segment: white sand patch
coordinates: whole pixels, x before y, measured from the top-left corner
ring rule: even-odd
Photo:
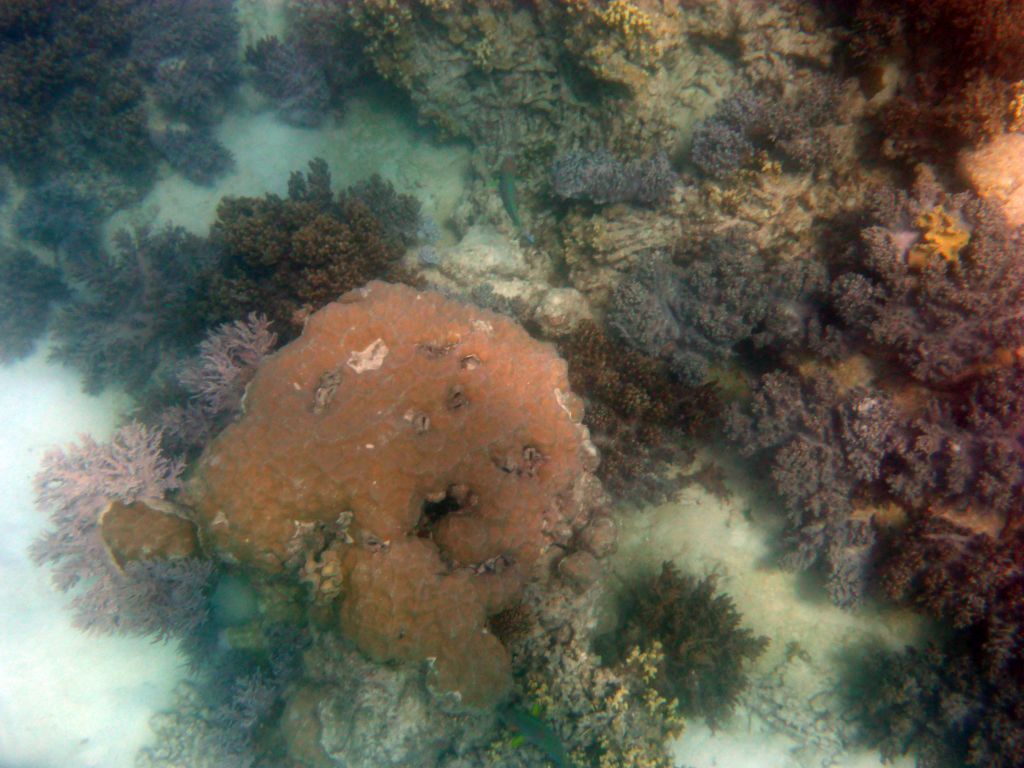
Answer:
[[[318,129],[304,129],[285,125],[274,115],[272,105],[260,110],[258,96],[242,93],[240,107],[227,115],[217,128],[217,135],[235,156],[235,169],[211,186],[198,185],[168,171],[137,206],[114,215],[108,225],[107,234],[129,225],[176,223],[197,234],[205,235],[216,216],[216,205],[222,196],[259,196],[269,193],[285,196],[291,171],[307,171],[309,161],[319,156],[327,162],[336,191],[377,173],[391,181],[400,192],[411,194],[421,201],[424,213],[441,223],[450,218],[461,196],[469,168],[469,149],[458,145],[436,145],[421,131],[416,130],[411,117],[392,101],[378,97],[354,98],[339,119],[330,115]]]
[[[732,596],[747,628],[770,638],[771,644],[752,672],[752,680],[784,679],[788,705],[785,717],[793,716],[789,726],[768,723],[759,713],[741,705],[732,719],[714,733],[701,721],[692,719],[674,748],[676,765],[691,768],[809,768],[828,764],[848,768],[880,768],[882,760],[871,750],[842,751],[833,762],[826,761],[834,731],[825,721],[807,716],[814,709],[835,713],[830,694],[839,686],[837,659],[846,652],[871,644],[897,649],[920,639],[925,630],[924,622],[909,612],[871,603],[856,611],[844,611],[829,603],[822,586],[811,577],[784,572],[774,565],[770,542],[778,540],[779,517],[749,491],[733,488],[733,498],[724,502],[697,488],[690,488],[674,503],[621,515],[620,547],[613,561],[613,569],[624,577],[639,570],[653,574],[664,560],[673,560],[683,571],[699,576],[716,572],[720,590]],[[912,758],[891,765],[912,766]]]
[[[82,394],[79,378],[69,371],[46,363],[43,350],[29,359],[0,371],[0,482],[4,534],[0,539],[0,765],[8,768],[126,768],[133,765],[135,752],[151,738],[147,720],[154,712],[169,705],[173,686],[182,674],[182,661],[173,644],[154,644],[147,640],[88,636],[71,626],[71,616],[66,608],[69,598],[52,588],[48,571],[33,564],[26,553],[31,541],[47,526],[45,516],[34,509],[31,483],[43,452],[55,445],[65,445],[85,431],[102,440],[111,434],[127,401],[114,393],[93,397]]]

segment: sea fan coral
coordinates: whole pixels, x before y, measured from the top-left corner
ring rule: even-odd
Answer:
[[[142,559],[124,565],[116,559],[104,532],[104,516],[114,503],[124,506],[141,503],[149,513],[158,514],[145,505],[159,505],[165,493],[178,487],[182,464],[165,458],[161,450],[161,432],[134,422],[118,430],[108,443],[102,444],[85,435],[80,444],[49,451],[35,480],[37,507],[49,512],[54,528],[33,543],[32,552],[35,561],[54,565],[54,583],[65,592],[82,582],[82,590],[74,599],[75,623],[83,629],[101,632],[124,632],[165,635],[192,628],[204,619],[203,604],[194,602],[198,587],[208,579],[212,570],[203,563],[148,565]]]
[[[379,659],[432,659],[432,685],[474,704],[495,701],[509,682],[508,656],[498,640],[486,630],[486,618],[511,604],[525,581],[545,576],[547,564],[587,521],[573,490],[597,460],[582,425],[582,405],[569,390],[566,367],[549,346],[534,341],[510,319],[410,288],[374,282],[311,315],[300,338],[263,362],[247,391],[245,416],[225,429],[204,453],[187,494],[209,545],[223,558],[273,573],[294,571],[329,540],[338,551],[345,588],[340,607],[342,629],[364,650]]]

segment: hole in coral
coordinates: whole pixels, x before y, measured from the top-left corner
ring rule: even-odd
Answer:
[[[442,495],[432,495],[427,497],[423,503],[420,517],[414,529],[414,534],[420,538],[432,538],[436,526],[448,515],[459,511],[471,505],[475,497],[465,485],[453,485]]]

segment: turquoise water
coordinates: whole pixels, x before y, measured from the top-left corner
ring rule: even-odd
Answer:
[[[1022,278],[1021,13],[1010,3],[813,2],[592,0],[525,3],[123,0],[57,4],[12,0],[0,12],[0,449],[6,530],[0,555],[0,766],[514,767],[519,766],[1011,766],[1021,764],[1021,500],[1024,496]]]

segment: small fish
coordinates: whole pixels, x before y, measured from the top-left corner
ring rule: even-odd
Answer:
[[[570,759],[561,741],[555,732],[536,715],[514,704],[505,704],[498,711],[499,718],[505,725],[516,730],[525,741],[542,751],[557,768],[571,768]]]
[[[513,157],[506,157],[501,165],[498,182],[499,192],[505,208],[512,222],[522,238],[530,245],[534,245],[534,237],[524,229],[518,211],[515,185],[516,181],[516,166]]]

